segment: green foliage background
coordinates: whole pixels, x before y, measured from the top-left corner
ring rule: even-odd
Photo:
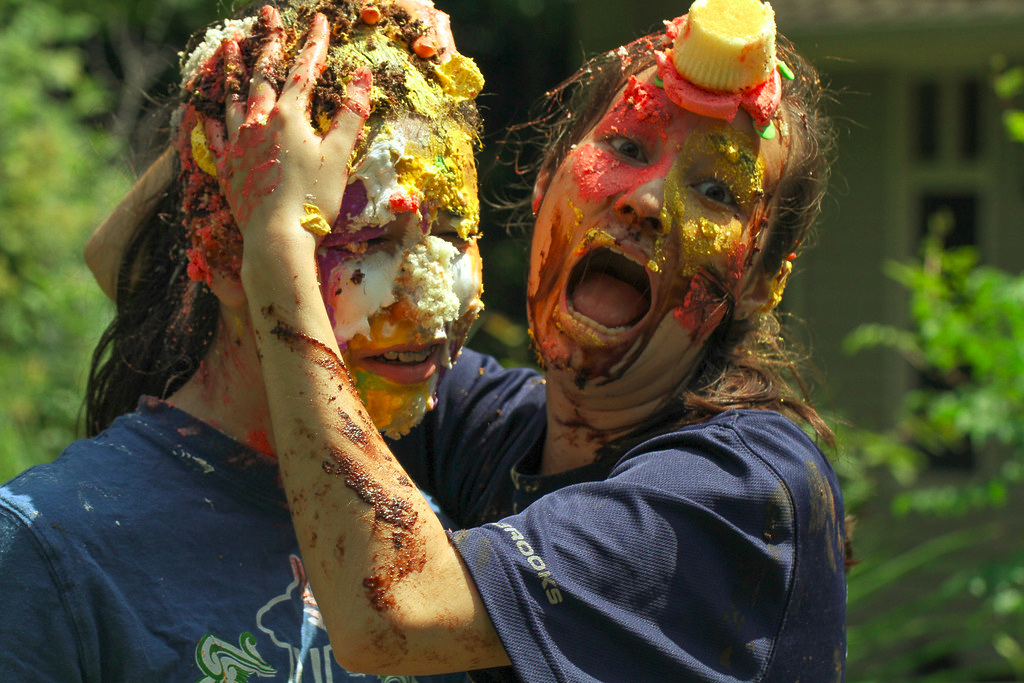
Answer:
[[[1024,276],[981,264],[975,248],[943,248],[944,236],[954,228],[952,213],[933,214],[917,260],[889,265],[888,274],[909,292],[910,325],[905,329],[873,324],[860,325],[846,340],[849,353],[880,346],[900,355],[921,377],[920,387],[907,393],[891,430],[882,433],[846,429],[838,465],[848,508],[861,516],[868,558],[849,577],[848,679],[864,681],[1024,681],[1024,539],[1019,508],[1024,480]],[[993,86],[1003,105],[1007,136],[1015,144],[1024,144],[1024,67],[1009,67],[996,58]],[[941,467],[943,457],[966,448],[981,457],[971,476],[935,477],[926,453]],[[912,544],[898,547],[879,541],[904,526],[916,532],[897,535]]]
[[[15,0],[0,0],[0,163],[0,479],[6,479],[32,463],[52,459],[73,436],[89,354],[107,314],[105,304],[81,260],[84,238],[126,182],[112,163],[121,150],[117,142],[91,121],[111,107],[110,95],[85,72],[81,43],[97,33],[97,19],[83,12],[66,12],[55,6]]]
[[[916,262],[891,266],[890,274],[908,289],[912,324],[907,330],[868,324],[849,339],[851,353],[871,345],[892,349],[933,382],[909,394],[893,429],[885,434],[843,429],[838,463],[848,507],[862,518],[865,561],[850,573],[849,681],[1024,680],[1024,543],[1006,538],[998,516],[985,514],[1014,504],[1024,472],[1024,278],[980,265],[974,251],[941,248],[942,216]],[[228,10],[211,0],[96,0],[86,6],[70,0],[0,0],[0,482],[35,463],[51,460],[75,437],[90,352],[111,312],[84,265],[81,254],[87,236],[119,199],[135,174],[127,161],[146,146],[156,95],[170,91],[179,51],[191,31]],[[509,123],[528,119],[529,104],[579,62],[569,35],[571,0],[453,0],[444,2],[463,51],[476,57],[489,83],[480,100],[488,130],[481,162],[484,198],[501,202],[519,181],[512,168],[517,159],[497,156]],[[487,309],[472,344],[511,365],[532,362],[523,317],[525,236],[504,235],[507,214],[487,207],[484,214]],[[998,466],[965,484],[923,485],[921,443],[936,451],[967,442],[977,451],[996,452]],[[1009,134],[1024,143],[1024,69],[1001,66],[994,86],[1007,105],[1005,119]],[[892,524],[915,525],[920,542],[902,549],[872,547],[874,533]],[[982,653],[961,667],[962,652]]]

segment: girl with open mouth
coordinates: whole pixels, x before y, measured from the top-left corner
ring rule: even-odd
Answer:
[[[396,445],[379,439],[352,383],[314,280],[301,273],[316,251],[299,226],[299,192],[261,195],[246,226],[243,280],[260,349],[290,509],[338,661],[357,670],[417,673],[470,670],[475,680],[568,681],[841,681],[844,661],[845,537],[841,493],[829,462],[795,419],[830,444],[831,434],[806,397],[790,388],[792,360],[780,342],[776,306],[819,206],[827,174],[828,127],[817,107],[821,89],[814,71],[776,32],[771,6],[758,0],[699,0],[664,30],[594,59],[554,94],[541,136],[544,152],[533,188],[534,233],[529,274],[528,310],[535,347],[545,373],[506,369],[467,350],[444,380],[434,412]],[[448,533],[430,512],[411,481],[434,493],[464,528]],[[243,130],[274,105],[285,113],[294,93],[264,102],[257,91]],[[283,177],[314,154],[297,141],[282,162]],[[288,130],[287,119],[271,117],[270,128]],[[230,183],[239,185],[249,165],[241,164]]]

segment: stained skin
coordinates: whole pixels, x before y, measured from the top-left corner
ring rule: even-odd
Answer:
[[[446,53],[427,62],[409,58],[416,27],[408,22],[417,12],[438,13],[407,3],[380,8],[370,24],[334,18],[334,30],[346,33],[333,43],[317,47],[318,55],[301,53],[303,20],[292,12],[227,24],[190,55],[183,85],[186,97],[176,146],[186,189],[184,207],[192,238],[188,270],[191,278],[211,283],[215,277],[236,277],[241,265],[241,225],[251,221],[253,208],[280,187],[282,145],[264,125],[276,112],[265,98],[288,85],[280,63],[293,52],[310,63],[321,62],[315,74],[294,76],[310,84],[308,114],[317,136],[328,138],[353,78],[368,78],[372,104],[363,114],[375,113],[358,143],[341,214],[327,222],[317,202],[323,203],[325,187],[310,186],[303,206],[307,214],[301,224],[319,234],[329,231],[318,257],[325,302],[335,320],[335,333],[378,428],[394,438],[406,433],[433,406],[435,386],[460,352],[468,330],[483,307],[480,257],[476,244],[479,222],[473,127],[455,115],[457,104],[474,98],[484,83],[474,63],[457,52],[442,30],[428,28],[424,34]],[[256,73],[245,124],[237,132],[243,148],[255,156],[242,183],[220,183],[228,141],[222,121],[226,99],[234,112],[245,105],[241,90],[248,73]],[[371,186],[372,197],[353,215],[351,200]],[[389,240],[388,259],[369,247],[370,242]],[[354,290],[376,292],[376,298],[358,297]]]
[[[547,367],[574,372],[579,383],[616,381],[645,350],[661,322],[671,315],[685,330],[677,350],[703,343],[707,321],[714,313],[700,313],[712,299],[739,295],[745,270],[765,214],[758,207],[765,194],[767,170],[761,147],[785,148],[718,120],[703,118],[674,106],[648,72],[630,80],[614,107],[569,154],[550,182],[558,199],[540,203],[529,289],[529,311],[538,353]],[[573,316],[574,265],[599,248],[607,249],[645,268],[650,302],[646,315],[632,326],[607,328],[600,321]]]

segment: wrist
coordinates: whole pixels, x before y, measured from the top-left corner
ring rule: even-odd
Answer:
[[[276,292],[305,290],[318,283],[315,257],[318,238],[300,227],[301,214],[274,222],[287,229],[269,229],[261,232],[246,231],[243,238],[243,255],[241,269],[241,280],[246,290],[264,290]]]

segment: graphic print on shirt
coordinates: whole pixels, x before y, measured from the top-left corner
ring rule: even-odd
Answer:
[[[276,678],[278,673],[258,651],[256,637],[247,631],[240,635],[238,648],[210,634],[202,638],[196,652],[196,661],[204,676],[198,683],[248,683],[249,676],[254,674],[259,678],[271,677],[291,683],[334,683],[338,670],[334,666],[331,645],[316,646],[316,642],[327,642],[326,631],[308,582],[301,559],[292,554],[289,558],[291,567],[292,579],[283,592],[269,600],[256,614],[256,627],[269,638],[273,645],[287,652],[289,665],[287,678]],[[388,683],[417,683],[417,678],[410,676],[381,676],[347,673],[347,678]],[[302,616],[297,630],[294,615],[298,611]]]
[[[211,635],[206,635],[200,640],[196,653],[196,663],[205,676],[197,683],[246,683],[250,675],[254,673],[261,677],[273,675],[277,671],[261,658],[256,649],[256,639],[250,632],[243,632],[239,639],[239,646],[235,647]]]
[[[548,601],[552,606],[563,602],[563,595],[549,568],[541,556],[535,552],[531,545],[526,541],[524,536],[519,530],[504,522],[497,522],[492,525],[508,533],[511,541],[515,542],[517,548],[536,575]]]

